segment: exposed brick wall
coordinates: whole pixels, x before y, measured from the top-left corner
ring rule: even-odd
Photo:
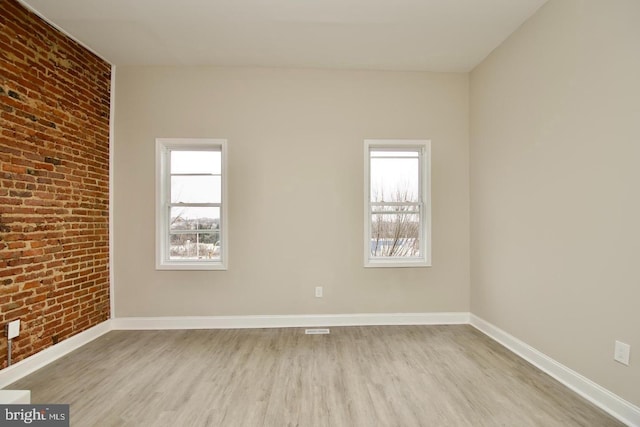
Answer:
[[[19,318],[22,322],[21,335],[13,341],[13,359],[17,361],[104,321],[109,317],[108,216],[110,65],[65,36],[25,9],[16,0],[0,0],[0,326]],[[0,341],[0,367],[5,367],[7,340],[2,330]]]

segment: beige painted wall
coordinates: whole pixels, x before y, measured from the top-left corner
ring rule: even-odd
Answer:
[[[468,74],[454,74],[230,68],[138,68],[118,67],[115,102],[115,220],[115,316],[160,316],[469,311]],[[154,267],[154,139],[158,137],[203,137],[228,138],[229,168],[230,259],[228,271],[200,272],[156,271]],[[432,140],[433,240],[433,268],[364,269],[363,262],[363,144],[364,138],[424,138]],[[314,286],[324,286],[325,298],[314,298]]]
[[[640,240],[640,1],[551,0],[471,73],[470,115],[472,312],[635,404],[640,405]],[[615,339],[632,344],[630,368],[612,361]]]

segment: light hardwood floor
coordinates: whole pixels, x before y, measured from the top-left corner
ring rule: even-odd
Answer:
[[[304,329],[204,330],[178,331],[113,331],[8,387],[32,390],[32,403],[70,403],[72,426],[302,426],[581,426],[621,426],[618,422],[470,326],[404,326],[331,328],[331,335],[304,335]]]

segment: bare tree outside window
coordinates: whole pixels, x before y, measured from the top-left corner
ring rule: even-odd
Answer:
[[[413,204],[409,204],[413,198],[407,188],[395,188],[390,197],[392,205],[376,204],[385,200],[383,194],[374,198],[372,205],[374,208],[371,221],[371,255],[378,257],[415,257],[420,255],[419,235],[420,231],[420,221],[419,212]]]

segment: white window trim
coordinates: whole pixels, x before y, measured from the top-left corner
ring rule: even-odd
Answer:
[[[431,140],[399,140],[377,139],[366,139],[364,143],[364,249],[364,267],[431,267],[431,176]],[[371,231],[370,180],[370,152],[372,148],[395,148],[400,149],[405,148],[420,149],[420,169],[421,201],[423,207],[421,214],[421,239],[422,249],[420,258],[372,258],[370,253],[371,249],[370,236]]]
[[[227,140],[223,139],[183,138],[156,138],[156,270],[227,270],[228,266],[229,242],[228,235],[229,225],[227,191],[228,184],[227,165],[227,150],[226,146]],[[172,260],[168,259],[169,247],[169,236],[167,200],[168,189],[170,185],[170,175],[166,169],[168,152],[172,149],[193,150],[219,148],[221,152],[221,208],[220,215],[221,249],[220,260],[211,261],[207,260],[191,261]]]

